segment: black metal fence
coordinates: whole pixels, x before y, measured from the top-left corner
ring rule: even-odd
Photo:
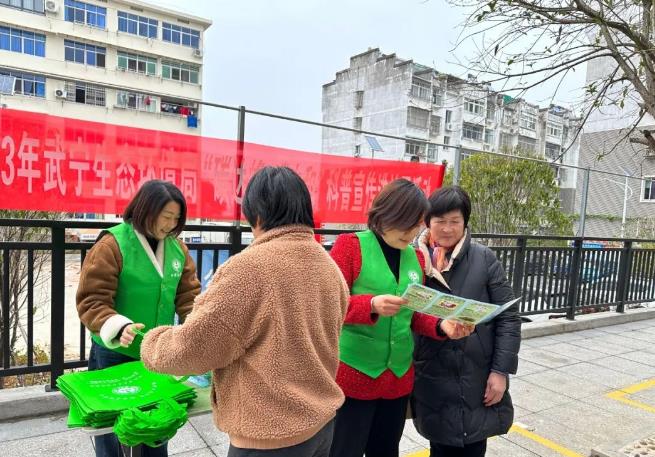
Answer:
[[[50,231],[45,241],[30,241],[0,240],[0,253],[2,260],[1,280],[0,377],[38,373],[50,373],[51,388],[64,370],[86,366],[89,334],[76,317],[73,350],[65,348],[65,339],[67,295],[69,308],[74,305],[74,289],[66,277],[67,268],[77,272],[93,242],[82,242],[69,236],[72,229],[103,229],[114,224],[105,222],[10,220],[0,220],[0,229],[10,227],[40,228]],[[517,296],[521,296],[520,313],[525,316],[543,313],[564,313],[570,319],[587,309],[614,306],[618,312],[623,312],[627,304],[655,301],[655,240],[596,240],[593,244],[581,238],[480,234],[473,236],[492,248],[503,265]],[[223,260],[239,252],[247,245],[250,229],[232,225],[187,225],[187,233],[201,232],[206,237],[223,237],[222,241],[202,242],[202,236],[192,237],[187,244],[196,261],[199,276],[204,284]],[[49,317],[48,363],[37,363],[34,358],[35,344],[34,315],[40,305]],[[21,337],[26,343],[24,363],[17,363],[11,350],[14,346],[17,327],[22,328]],[[38,285],[35,280],[35,257],[45,260],[43,274],[50,284]],[[9,284],[21,273],[23,286],[16,292]],[[36,304],[35,290],[45,288],[46,300]],[[321,229],[316,233],[327,236],[340,234],[342,230]],[[11,262],[26,262],[28,268],[16,269]],[[614,247],[601,246],[597,241],[609,241]],[[23,304],[19,310],[15,303]]]

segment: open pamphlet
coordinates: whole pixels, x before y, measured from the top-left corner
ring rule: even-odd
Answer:
[[[408,300],[408,304],[402,305],[415,311],[435,316],[440,318],[458,321],[465,324],[474,325],[488,322],[520,300],[520,297],[510,301],[502,305],[497,305],[464,298],[458,296],[442,293],[438,291],[419,284],[410,284],[407,288],[402,297]]]

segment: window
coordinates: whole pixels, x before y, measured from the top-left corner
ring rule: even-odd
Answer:
[[[645,177],[643,181],[643,196],[642,201],[655,201],[655,177]]]
[[[448,136],[444,136],[443,143],[445,145],[449,145],[450,143],[450,137]]]
[[[437,146],[433,144],[429,144],[428,146],[427,159],[432,162],[436,162],[437,158]]]
[[[118,29],[119,31],[148,38],[157,38],[158,34],[158,20],[125,12],[118,11]]]
[[[503,112],[503,124],[509,126],[513,125],[515,123],[514,112],[505,110]]]
[[[523,136],[519,136],[518,143],[518,149],[523,152],[533,153],[536,152],[536,139],[531,138]]]
[[[73,0],[65,0],[65,20],[69,22],[79,23],[103,29],[106,29],[106,8],[93,5]]]
[[[417,142],[408,140],[407,142],[406,140],[405,154],[411,156],[419,156],[419,157],[423,155],[423,150],[424,144]]]
[[[44,0],[0,0],[0,5],[8,6],[23,10],[28,11],[39,13],[44,13]]]
[[[487,103],[486,119],[491,121],[495,120],[495,114],[496,106],[491,103]]]
[[[447,123],[451,123],[452,121],[452,111],[448,110],[446,110],[445,115],[445,122]]]
[[[553,160],[557,158],[559,158],[558,157],[560,153],[560,146],[555,144],[549,143],[547,142],[545,146],[545,156],[549,159]]]
[[[495,140],[495,134],[494,130],[487,129],[486,131],[485,129],[484,142],[485,143],[486,143],[490,145],[493,145]]]
[[[417,78],[413,78],[412,82],[411,93],[412,96],[423,100],[430,101],[431,99],[431,85],[427,82]]]
[[[353,117],[353,128],[357,130],[361,130],[362,128],[362,117],[357,116],[359,117]]]
[[[563,125],[555,123],[549,122],[547,124],[547,135],[555,137],[560,138],[562,134],[562,126]]]
[[[358,109],[362,108],[363,104],[364,91],[359,90],[361,91],[355,91],[354,96],[354,109]]]
[[[139,110],[149,112],[157,112],[157,106],[155,98],[146,94],[123,91],[117,91],[117,106],[119,107]]]
[[[483,127],[474,124],[464,123],[463,130],[462,134],[463,138],[475,141],[482,141],[483,135]]]
[[[126,70],[149,75],[156,75],[156,69],[157,61],[155,58],[134,54],[118,51],[118,69]]]
[[[361,145],[355,145],[354,157],[360,157],[361,155]]]
[[[481,115],[484,111],[484,101],[480,99],[472,99],[466,98],[465,100],[464,107],[467,112],[472,113],[477,115]]]
[[[161,112],[171,114],[185,116],[194,115],[196,112],[196,108],[180,102],[169,101],[162,98],[161,103]]]
[[[199,49],[200,32],[189,28],[183,27],[164,22],[162,24],[162,37],[163,41],[179,44],[197,49]]]
[[[105,106],[106,93],[104,87],[99,86],[82,82],[67,82],[65,87],[67,95],[67,100],[73,102],[97,106]]]
[[[525,111],[521,113],[520,120],[520,127],[530,130],[535,131],[536,129],[536,115],[533,113]]]
[[[0,49],[31,55],[42,57],[45,57],[45,35],[35,33],[13,28],[0,26]]]
[[[507,150],[511,150],[513,146],[512,135],[505,133],[501,133],[500,136],[500,145],[501,149]]]
[[[166,79],[170,79],[185,82],[189,82],[195,84],[199,84],[199,67],[192,65],[176,62],[162,60],[162,77]]]
[[[105,66],[106,52],[105,48],[84,43],[76,42],[69,40],[64,40],[65,48],[65,60],[78,63],[104,68]]]
[[[14,88],[14,93],[24,95],[45,98],[45,76],[28,73],[4,70],[0,68],[0,75],[15,77]]]
[[[432,115],[430,118],[430,135],[432,136],[436,136],[440,134],[441,120],[442,119],[438,116]]]
[[[407,125],[411,127],[422,129],[427,129],[429,120],[429,111],[422,109],[414,107],[408,107],[408,116]]]
[[[434,105],[441,106],[443,103],[443,89],[440,87],[433,87],[432,96],[432,102]]]

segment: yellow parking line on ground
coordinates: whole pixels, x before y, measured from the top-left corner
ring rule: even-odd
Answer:
[[[655,387],[655,379],[649,380],[607,393],[606,397],[643,410],[653,413],[655,413],[655,407],[649,405],[645,403],[628,398],[625,396]]]
[[[565,457],[585,457],[578,453],[548,439],[526,429],[525,427],[515,423],[511,428],[509,433],[517,433],[539,444],[556,452]],[[429,450],[423,450],[408,455],[405,457],[429,457]]]
[[[510,428],[510,433],[514,432],[523,436],[566,457],[585,457],[580,454],[563,446],[537,434],[528,430],[525,428],[516,424],[515,424]]]

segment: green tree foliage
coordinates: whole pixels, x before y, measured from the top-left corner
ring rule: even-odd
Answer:
[[[469,193],[472,201],[472,212],[469,224],[474,233],[517,234],[572,235],[572,218],[561,211],[559,193],[553,169],[546,163],[484,154],[476,154],[462,160],[460,185]],[[452,171],[448,171],[444,181],[446,185],[452,183]]]

